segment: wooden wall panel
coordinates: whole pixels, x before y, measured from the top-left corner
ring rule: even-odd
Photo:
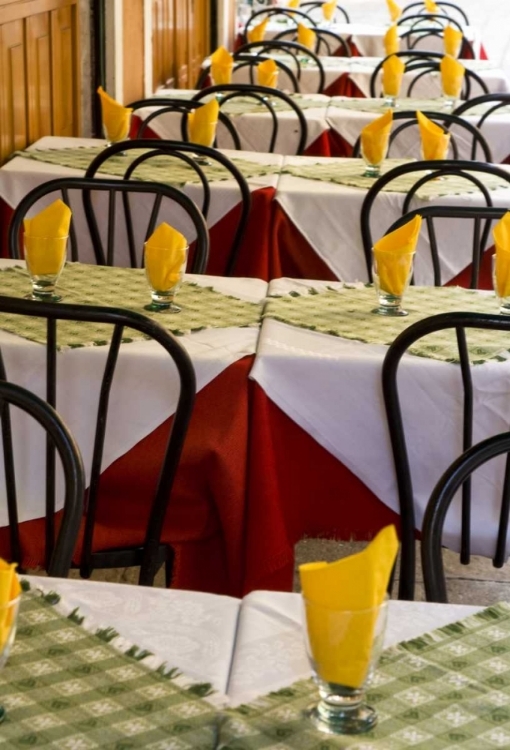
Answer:
[[[175,47],[174,30],[174,7],[173,0],[153,0],[152,13],[152,45],[153,89],[157,90],[158,86],[175,85],[175,69],[173,56]]]
[[[22,20],[18,20],[0,26],[0,124],[0,160],[4,159],[13,151],[24,147],[27,142],[27,91],[25,71],[24,40],[24,24]]]
[[[52,59],[52,112],[54,133],[63,136],[72,136],[78,133],[78,95],[79,88],[76,72],[77,33],[76,14],[77,9],[75,5],[51,11]]]
[[[144,58],[144,0],[123,0],[123,47],[124,51],[123,70],[123,99],[125,103],[143,98],[145,93],[144,76],[145,71]]]
[[[26,52],[28,99],[28,137],[31,142],[45,135],[51,134],[52,128],[51,93],[52,88],[51,71],[51,36],[50,19],[48,13],[41,13],[26,19]]]

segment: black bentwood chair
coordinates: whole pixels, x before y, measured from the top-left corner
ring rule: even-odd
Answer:
[[[161,565],[165,564],[167,585],[171,582],[174,553],[169,545],[161,543],[162,531],[180,458],[193,409],[196,387],[194,368],[185,348],[158,323],[136,312],[125,309],[61,303],[57,304],[0,296],[0,313],[46,318],[46,399],[49,405],[58,410],[57,355],[58,321],[87,322],[112,326],[111,340],[105,343],[105,363],[98,395],[98,402],[83,534],[80,572],[83,577],[89,577],[95,568],[113,568],[140,565],[139,584],[152,586],[154,577]],[[158,354],[170,362],[168,390],[172,391],[173,379],[178,378],[179,394],[176,408],[152,497],[144,495],[139,502],[149,508],[146,529],[140,529],[140,543],[134,546],[94,551],[94,537],[97,512],[101,502],[101,467],[104,451],[108,420],[108,412],[111,390],[123,361],[121,345],[126,329],[134,329],[158,344],[160,348]],[[47,518],[53,518],[55,506],[54,487],[49,486],[46,499]],[[20,548],[19,533],[17,522],[11,525],[12,555]],[[47,520],[47,553],[51,556],[54,529]],[[54,473],[54,453],[48,449],[47,464]],[[61,383],[60,388],[70,388],[69,384]]]
[[[476,127],[481,130],[483,126],[490,117],[499,110],[506,108],[510,108],[510,94],[487,94],[472,98],[458,106],[453,112],[454,115],[461,117],[468,115],[473,116],[470,110],[486,105],[486,110],[480,115],[479,113],[479,119],[476,123]]]
[[[293,70],[298,81],[300,83],[303,65],[307,65],[308,75],[312,69],[308,64],[313,61],[313,71],[316,72],[317,81],[317,85],[315,93],[322,93],[325,85],[325,74],[323,65],[321,59],[316,53],[305,46],[296,42],[277,40],[265,40],[261,42],[254,42],[245,44],[240,47],[235,54],[235,57],[250,54],[262,59],[276,55],[285,55],[284,62],[289,66],[294,65]]]
[[[190,219],[197,234],[196,246],[192,267],[186,270],[193,273],[204,273],[207,264],[209,249],[209,235],[205,220],[193,201],[184,193],[170,185],[152,182],[116,179],[96,179],[89,176],[83,178],[61,178],[44,183],[30,191],[20,202],[15,210],[8,231],[8,245],[11,258],[18,259],[24,255],[20,250],[20,236],[23,220],[33,206],[41,199],[55,193],[72,209],[71,198],[76,192],[82,199],[86,223],[97,265],[117,265],[116,261],[119,251],[119,246],[125,242],[125,238],[119,238],[117,219],[121,218],[126,234],[130,264],[132,268],[141,267],[143,259],[141,246],[137,246],[135,230],[147,240],[161,220],[162,210],[179,207],[186,217]],[[144,229],[141,219],[133,220],[131,201],[147,194],[153,203]],[[78,239],[72,219],[70,231],[70,261],[80,261],[80,244],[84,238]],[[127,151],[132,141],[115,145],[104,151]],[[98,219],[97,212],[107,205],[107,215],[103,227]],[[116,206],[118,197],[122,199],[122,210]],[[140,142],[150,144],[148,148],[154,148],[154,140]],[[93,200],[103,195],[106,200]]]
[[[469,21],[467,15],[461,7],[445,0],[439,0],[436,3],[442,13],[450,18],[456,12],[460,17],[463,24],[469,25]],[[421,0],[417,2],[413,2],[404,7],[400,21],[407,18],[411,15],[419,14],[424,17],[435,14],[429,14]]]
[[[428,26],[423,25],[416,21],[410,28],[405,30],[400,36],[400,40],[405,43],[406,48],[410,50],[428,49],[426,46],[430,40],[438,39],[444,40],[444,27],[432,25]],[[460,47],[459,58],[465,58],[474,59],[475,55],[473,47],[470,41],[463,35],[461,40]],[[421,17],[425,22],[427,18]]]
[[[327,56],[333,56],[352,57],[351,48],[345,39],[337,33],[329,29],[314,28],[313,30],[316,36],[316,40],[314,52],[318,55]],[[274,38],[274,40],[292,41],[296,42],[298,39],[298,32],[296,28],[279,32]]]
[[[479,468],[496,457],[506,454],[506,466],[501,491],[501,505],[498,531],[493,560],[493,566],[500,569],[505,564],[507,555],[507,538],[510,513],[510,431],[487,439],[470,448],[451,464],[435,486],[425,513],[422,532],[421,553],[424,584],[427,602],[448,602],[442,554],[442,535],[447,512],[458,491],[466,486],[474,472]]]
[[[474,398],[471,368],[467,343],[467,331],[474,328],[510,332],[510,318],[500,315],[455,312],[435,315],[414,323],[396,337],[387,352],[383,363],[382,376],[383,394],[394,460],[399,499],[401,527],[401,558],[399,598],[412,600],[414,596],[415,570],[415,521],[413,485],[399,395],[398,380],[399,367],[404,354],[420,339],[432,333],[449,329],[456,335],[457,353],[463,399],[462,432],[462,451],[468,450],[472,446]],[[465,476],[462,481],[462,507],[461,550],[461,563],[468,564],[470,556],[470,532],[471,484]],[[498,553],[497,560],[502,560]]]
[[[416,181],[408,191],[403,202],[402,215],[407,214],[410,210],[412,201],[419,189],[431,180],[449,175],[460,176],[475,185],[484,200],[487,207],[493,206],[490,191],[483,182],[483,175],[487,174],[496,176],[510,185],[510,172],[495,165],[474,161],[436,160],[438,161],[420,161],[412,162],[395,167],[377,179],[367,192],[361,208],[361,232],[368,276],[372,281],[372,248],[374,244],[370,224],[370,217],[373,206],[380,192],[394,180],[404,175],[417,172]]]
[[[267,18],[270,20],[281,19],[282,23],[293,24],[296,28],[299,22],[314,28],[317,25],[310,14],[300,9],[293,9],[281,7],[274,7],[256,11],[252,13],[245,25],[242,35],[243,41],[247,40],[247,33],[249,29],[257,25]]]
[[[312,0],[300,4],[300,8],[310,16],[318,25],[324,21],[322,10],[323,3],[322,0]],[[350,19],[348,13],[341,5],[337,4],[332,21],[334,23],[350,23]]]
[[[202,188],[202,200],[197,204],[202,217],[207,221],[211,199],[211,189],[206,172],[202,167],[207,163],[221,166],[237,185],[239,192],[239,202],[240,210],[235,232],[232,237],[225,274],[230,276],[234,271],[250,212],[251,206],[251,194],[247,181],[233,161],[216,149],[187,142],[186,119],[188,115],[184,114],[181,126],[184,142],[163,140],[134,140],[123,143],[115,144],[101,152],[91,163],[86,173],[87,178],[95,177],[101,169],[108,170],[107,160],[121,153],[133,151],[143,151],[126,168],[124,179],[130,181],[137,180],[136,170],[141,164],[149,163],[152,158],[168,157],[168,181],[172,180],[172,159],[185,164],[195,172]],[[196,260],[189,272],[203,273],[206,266]],[[194,108],[201,105],[194,101]],[[203,255],[202,249],[198,248],[199,254]],[[209,253],[207,248],[206,260]]]
[[[85,475],[80,451],[67,427],[53,408],[33,393],[12,383],[6,382],[3,362],[0,357],[0,415],[10,541],[10,560],[22,563],[22,553],[18,530],[18,498],[11,418],[11,406],[24,412],[39,424],[46,433],[47,454],[45,483],[46,497],[45,520],[45,567],[50,576],[67,577],[71,564],[83,513],[85,485]],[[55,532],[55,455],[59,456],[64,476],[65,492],[62,518],[58,533]]]
[[[136,140],[150,137],[146,133],[152,122],[163,115],[171,113],[178,115],[185,116],[196,109],[198,105],[190,99],[176,99],[161,97],[153,97],[134,101],[127,105],[135,112],[143,108],[154,107],[159,108],[143,119],[140,117],[140,124],[136,133]],[[219,120],[229,129],[229,121],[220,111]]]

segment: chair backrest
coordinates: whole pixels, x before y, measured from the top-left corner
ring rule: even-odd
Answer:
[[[419,13],[402,16],[397,22],[397,26],[409,26],[416,31],[425,26],[434,27],[443,30],[446,26],[451,25],[459,31],[463,30],[461,25],[459,22],[445,14],[441,13],[428,13],[425,15]]]
[[[469,220],[473,222],[472,248],[470,280],[469,287],[473,289],[478,288],[482,257],[488,243],[492,222],[501,218],[507,212],[507,208],[485,207],[470,207],[439,205],[432,205],[413,210],[403,215],[390,226],[384,234],[388,234],[408,222],[417,215],[421,216],[424,221],[423,228],[427,233],[432,263],[434,282],[434,286],[443,286],[441,272],[440,255],[434,219],[454,219]]]
[[[23,220],[42,198],[46,201],[55,194],[74,210],[73,196],[77,193],[82,199],[86,225],[76,229],[76,211],[71,222],[70,237],[71,261],[91,261],[90,257],[84,260],[83,245],[89,239],[97,265],[129,265],[140,268],[143,263],[143,243],[152,233],[159,221],[167,220],[170,224],[169,211],[174,217],[176,205],[182,210],[182,216],[191,221],[197,237],[191,272],[204,274],[209,252],[209,236],[207,226],[201,213],[194,203],[186,194],[170,185],[138,180],[112,179],[97,179],[92,177],[101,162],[111,154],[126,151],[132,142],[112,145],[92,161],[84,178],[61,178],[44,183],[30,191],[16,207],[8,231],[8,246],[11,259],[23,257],[20,247],[20,239]],[[140,196],[149,196],[149,202],[143,215],[137,211]],[[120,247],[125,251],[125,243],[128,247],[129,257],[119,264]],[[153,150],[155,141],[139,141]],[[136,219],[133,215],[135,209],[131,201],[138,198]],[[122,200],[122,210],[116,208],[119,195]],[[107,197],[107,201],[94,199],[103,194]],[[122,225],[124,236],[120,234],[118,223]],[[126,159],[125,170],[129,168],[131,162]],[[88,230],[89,237],[84,237],[82,232]],[[142,238],[138,243],[137,236]]]
[[[175,99],[163,97],[152,97],[144,99],[137,100],[125,106],[133,109],[134,112],[141,109],[151,107],[157,107],[158,109],[152,112],[146,117],[141,120],[135,136],[136,140],[149,137],[146,133],[153,121],[162,116],[168,114],[174,114],[184,116],[196,109],[198,105],[190,99]],[[228,119],[221,113],[219,113],[219,119],[228,129]],[[235,136],[232,134],[234,141]]]
[[[6,382],[3,362],[0,358],[0,416],[10,538],[10,559],[21,564],[23,557],[19,536],[16,473],[16,463],[27,469],[26,460],[16,461],[13,437],[11,405],[18,408],[35,420],[46,432],[46,478],[41,477],[41,496],[44,481],[46,496],[45,510],[41,509],[41,515],[45,515],[45,567],[50,576],[67,577],[76,543],[83,513],[85,486],[85,474],[80,450],[66,425],[52,407],[33,393],[15,384]],[[55,495],[55,458],[58,454],[63,469],[65,490],[62,520],[57,534],[55,534],[55,508],[51,501]]]
[[[58,365],[57,341],[59,321],[78,321],[111,326],[112,334],[108,346],[102,377],[97,379],[100,384],[97,402],[97,411],[93,443],[89,485],[81,564],[82,573],[87,576],[94,567],[117,567],[141,565],[140,583],[151,586],[155,574],[167,555],[160,542],[162,530],[180,457],[193,408],[196,388],[194,368],[184,347],[158,323],[136,312],[125,309],[61,303],[57,304],[0,296],[0,312],[46,319],[46,401],[54,408],[58,408],[58,388],[73,388],[71,383],[59,384],[57,379]],[[117,382],[117,372],[122,369],[121,346],[126,328],[133,329],[158,344],[161,349],[154,355],[166,358],[174,365],[169,371],[169,393],[173,388],[173,379],[177,377],[179,390],[176,408],[153,497],[143,499],[149,509],[143,544],[132,548],[96,553],[92,552],[95,521],[100,495],[100,477],[108,423],[109,402],[113,384]],[[50,518],[55,514],[54,488],[46,496],[47,511]],[[50,530],[47,545],[51,551],[54,531]],[[146,367],[150,368],[154,360],[150,356]],[[13,533],[17,538],[19,547],[19,533],[17,529]]]
[[[278,72],[284,74],[278,76],[278,84],[275,88],[288,90],[290,84],[293,93],[299,93],[300,89],[299,83],[294,71],[291,67],[280,60],[266,56],[261,56],[246,55],[237,53],[233,56],[235,61],[233,71],[234,73],[244,68],[248,68],[249,76],[249,83],[253,85],[257,84],[257,66],[262,62],[272,59],[278,68]]]
[[[313,0],[308,2],[304,2],[300,4],[300,8],[311,18],[317,23],[321,23],[324,22],[324,17],[322,12],[323,0]],[[332,20],[333,23],[350,23],[350,18],[347,11],[341,5],[337,4],[334,13]]]
[[[398,386],[399,366],[404,355],[418,340],[432,333],[449,329],[456,334],[457,352],[463,391],[462,400],[462,452],[468,450],[472,446],[474,400],[472,374],[466,335],[466,330],[475,328],[510,332],[510,318],[501,315],[461,312],[452,312],[432,316],[414,323],[397,336],[387,351],[382,368],[382,388],[394,461],[399,498],[401,529],[401,561],[399,599],[413,599],[414,593],[415,565],[415,513],[413,485]],[[470,529],[471,487],[469,481],[463,481],[462,497],[461,562],[468,563],[470,554]]]
[[[406,29],[400,36],[400,40],[404,42],[407,49],[411,50],[422,49],[427,49],[427,44],[429,44],[429,40],[444,39],[444,28],[436,26],[422,26],[416,27],[413,25],[410,29]],[[473,47],[470,41],[463,35],[460,46],[459,58],[464,58],[473,59],[475,55]]]
[[[510,107],[510,94],[487,94],[472,98],[458,106],[452,113],[460,117],[471,114],[470,110],[484,105],[488,105],[485,111],[480,116],[480,118],[476,124],[477,128],[481,129],[488,118],[499,109],[506,107]]]
[[[336,56],[351,57],[352,53],[349,45],[345,39],[332,30],[316,28],[313,30],[316,37],[315,49],[315,53],[320,56]],[[290,29],[278,33],[273,39],[277,41],[280,40],[297,41],[298,37],[298,33],[296,29]]]
[[[236,263],[251,209],[251,195],[248,183],[233,161],[216,149],[188,142],[187,129],[187,113],[183,112],[181,123],[181,134],[184,141],[152,140],[134,140],[114,145],[102,151],[90,165],[86,173],[86,177],[93,177],[102,169],[108,170],[103,166],[112,156],[133,151],[136,155],[133,161],[125,166],[124,180],[136,180],[138,167],[154,158],[165,157],[168,161],[168,170],[170,175],[172,170],[172,159],[182,163],[195,172],[203,191],[202,200],[199,206],[201,216],[207,220],[210,205],[211,191],[206,172],[203,168],[213,164],[220,165],[236,184],[239,190],[239,201],[240,209],[235,231],[232,237],[226,270],[227,276],[232,274]],[[203,250],[205,239],[203,231],[197,234],[197,244],[192,265],[188,272],[205,273],[209,249],[208,231],[206,226],[207,244],[207,253]],[[235,133],[235,127],[225,115],[225,121]],[[194,108],[203,104],[194,99]],[[142,149],[143,153],[138,154]]]
[[[478,128],[461,117],[446,113],[425,111],[424,114],[443,129],[445,133],[450,132],[450,146],[453,160],[459,159],[458,139],[464,135],[468,141],[470,148],[470,158],[474,160],[478,158],[477,151],[479,147],[483,156],[480,160],[492,163],[493,159],[491,150],[485,138]],[[405,121],[392,130],[389,141],[388,156],[390,156],[392,147],[400,134],[407,131],[411,128],[418,128],[416,112],[412,111],[399,110],[393,112],[393,121]],[[353,157],[359,157],[361,139],[359,136],[353,147]],[[455,132],[451,132],[452,125],[457,127]],[[417,144],[420,136],[416,132]]]
[[[457,13],[465,25],[469,25],[469,20],[464,10],[459,6],[446,0],[438,0],[437,4],[443,14],[451,17],[453,13]],[[418,0],[418,2],[412,2],[403,8],[401,19],[404,19],[410,15],[414,15],[418,13],[423,16],[429,15],[424,6],[422,0]]]
[[[237,51],[236,55],[254,54],[261,57],[268,56],[273,57],[276,55],[286,55],[284,61],[289,67],[293,63],[296,77],[299,83],[301,81],[302,63],[312,61],[317,71],[317,82],[316,93],[322,93],[325,85],[325,74],[323,65],[320,57],[314,52],[307,47],[297,42],[277,40],[272,39],[260,42],[254,42],[242,45]],[[307,67],[307,75],[311,73],[311,68]]]
[[[489,190],[483,182],[483,175],[487,174],[496,176],[510,185],[510,172],[495,165],[474,161],[436,160],[438,161],[418,161],[400,165],[390,170],[377,179],[375,183],[368,190],[362,205],[361,214],[361,230],[363,246],[369,279],[372,280],[372,253],[373,241],[370,223],[370,217],[373,205],[380,192],[398,177],[417,172],[416,181],[407,193],[403,202],[402,215],[409,213],[411,202],[419,189],[424,185],[432,180],[450,175],[460,176],[473,184],[480,192],[487,206],[492,206],[492,201]]]
[[[251,84],[226,84],[213,86],[198,92],[194,95],[193,100],[198,101],[211,98],[211,96],[218,95],[220,110],[226,108],[225,114],[231,121],[232,127],[235,128],[235,117],[230,118],[228,114],[228,104],[237,100],[253,99],[254,104],[260,105],[262,111],[270,115],[272,126],[266,152],[273,154],[279,130],[278,117],[273,102],[278,101],[286,106],[288,111],[295,113],[297,127],[296,154],[302,154],[306,146],[307,138],[307,124],[305,116],[296,101],[280,90]],[[183,137],[187,139],[186,122],[183,118]]]
[[[510,510],[510,432],[506,432],[482,441],[469,449],[453,462],[437,483],[432,493],[425,513],[422,532],[421,553],[424,587],[427,602],[448,602],[442,552],[442,538],[446,514],[460,488],[469,480],[474,472],[489,461],[503,454],[507,454],[505,474],[501,492],[502,496],[498,533],[495,542],[495,550],[493,560],[494,567],[501,568],[506,561],[506,543]]]
[[[247,42],[247,33],[249,29],[261,22],[266,18],[270,20],[274,17],[280,17],[288,23],[297,27],[298,23],[302,23],[308,26],[315,27],[316,23],[310,15],[304,11],[299,9],[293,9],[281,7],[273,7],[259,10],[253,12],[246,22],[242,35],[244,42]]]

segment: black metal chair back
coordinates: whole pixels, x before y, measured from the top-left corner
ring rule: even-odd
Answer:
[[[120,179],[97,179],[92,176],[102,163],[110,155],[128,150],[133,143],[141,143],[154,150],[154,140],[135,142],[130,141],[113,145],[100,154],[90,165],[84,178],[61,178],[49,181],[35,188],[24,197],[15,210],[8,231],[8,246],[11,259],[23,257],[20,247],[20,239],[23,220],[39,200],[55,193],[72,209],[71,196],[77,192],[81,195],[86,221],[97,265],[115,265],[121,243],[118,239],[117,219],[121,216],[126,233],[130,264],[132,268],[143,266],[143,254],[137,246],[131,200],[141,195],[148,195],[154,200],[143,236],[146,240],[155,229],[167,201],[180,207],[184,215],[191,220],[197,236],[193,264],[189,271],[195,273],[204,273],[207,265],[209,250],[209,234],[204,218],[192,200],[181,191],[169,185],[154,182]],[[73,219],[70,230],[71,261],[80,261],[80,242],[85,241],[77,237]],[[101,225],[96,214],[97,210],[104,202],[93,203],[96,194],[106,194],[108,208],[105,227]],[[122,198],[123,212],[117,211],[117,196]],[[135,228],[141,233],[138,220]]]
[[[352,54],[351,49],[346,40],[337,33],[328,29],[313,28],[316,38],[315,53],[320,56],[334,56],[351,57]],[[298,41],[298,32],[294,29],[279,32],[274,38],[275,41],[281,40],[284,41]]]
[[[300,4],[300,8],[310,17],[318,23],[320,23],[324,21],[322,10],[323,3],[322,0],[313,0],[308,2],[304,2]],[[334,13],[332,20],[333,23],[350,23],[350,18],[347,11],[341,5],[337,4]]]
[[[472,98],[458,106],[452,113],[462,118],[465,115],[470,115],[470,110],[486,104],[488,105],[486,111],[481,115],[476,125],[478,129],[481,129],[488,118],[499,110],[506,107],[510,107],[510,94],[487,94]]]
[[[428,25],[443,30],[446,26],[451,25],[459,31],[463,31],[461,24],[456,20],[445,14],[439,13],[428,13],[424,15],[420,13],[404,15],[397,21],[397,26],[409,26],[417,31],[423,26]]]
[[[277,67],[279,72],[284,76],[279,76],[277,88],[287,91],[290,85],[293,93],[300,93],[300,88],[298,80],[292,68],[279,59],[266,56],[261,56],[245,55],[237,53],[233,56],[235,61],[233,72],[248,68],[249,76],[249,81],[251,85],[258,85],[257,76],[257,68],[260,63],[272,59]]]
[[[450,142],[453,160],[459,159],[459,150],[457,140],[460,135],[459,130],[463,131],[461,135],[466,135],[470,143],[470,158],[476,160],[478,146],[482,153],[482,160],[489,163],[493,162],[491,150],[485,138],[478,128],[461,117],[446,113],[426,111],[422,113],[442,128],[446,134],[450,131]],[[390,156],[392,147],[400,134],[411,128],[418,128],[416,112],[412,111],[399,110],[393,112],[393,122],[403,120],[404,122],[392,130],[389,141],[388,156]],[[353,157],[359,158],[361,139],[359,136],[353,147]],[[452,125],[457,127],[457,134],[451,132]]]
[[[46,570],[50,576],[67,577],[77,540],[84,508],[85,475],[81,453],[68,428],[53,408],[33,393],[15,384],[6,382],[4,365],[0,355],[0,416],[10,540],[10,559],[21,564],[23,557],[19,536],[18,497],[10,406],[18,408],[36,421],[46,433],[46,447],[47,453],[46,476],[41,478],[41,490],[44,482],[46,494],[45,520],[46,554]],[[64,503],[61,523],[57,534],[55,534],[54,514],[55,460],[58,454],[63,469],[65,489]]]
[[[222,95],[219,100],[220,109],[237,99],[251,99],[271,116],[272,128],[269,142],[266,151],[273,154],[279,130],[278,118],[273,102],[277,100],[285,104],[288,110],[295,114],[297,122],[297,137],[296,154],[302,154],[306,146],[307,138],[307,123],[304,114],[296,101],[280,90],[251,84],[226,84],[213,86],[198,92],[193,96],[193,101],[198,101],[218,94]],[[187,140],[187,122],[183,118],[183,138]],[[235,119],[230,121],[235,129]]]
[[[46,347],[46,402],[58,411],[57,352],[58,321],[77,321],[111,325],[112,333],[100,387],[92,455],[80,570],[83,576],[88,578],[94,568],[107,568],[141,565],[139,584],[151,585],[157,571],[164,562],[167,568],[167,582],[171,576],[173,552],[169,546],[161,544],[161,535],[175,477],[193,408],[196,389],[194,367],[184,347],[158,323],[136,312],[125,309],[61,303],[57,304],[0,296],[0,313],[44,318],[47,322]],[[100,477],[108,419],[108,409],[112,385],[116,381],[117,365],[122,366],[121,345],[126,327],[141,332],[146,338],[157,342],[175,366],[179,383],[179,397],[153,498],[143,498],[150,508],[143,544],[133,548],[93,551],[94,531],[100,494]],[[46,503],[47,519],[46,549],[50,560],[53,553],[55,530],[52,520],[55,510],[55,458],[53,450],[48,450],[47,461],[50,479],[47,485]],[[15,551],[20,548],[18,527],[15,523],[11,529],[12,546]],[[173,367],[171,378],[175,378]]]
[[[456,13],[461,17],[462,21],[465,25],[469,25],[469,20],[464,10],[459,6],[445,0],[438,0],[437,4],[444,15],[451,16],[452,11]],[[417,2],[412,2],[403,8],[401,19],[404,19],[410,15],[414,15],[418,13],[423,16],[427,16],[429,15],[421,0]]]
[[[473,473],[482,466],[497,457],[507,453],[505,474],[502,486],[502,493],[498,532],[495,544],[495,553],[492,559],[494,567],[501,568],[506,561],[506,544],[510,511],[510,432],[505,432],[482,441],[470,448],[451,464],[436,485],[432,493],[424,516],[421,547],[421,557],[426,600],[430,602],[441,602],[446,603],[448,599],[442,554],[442,537],[446,515],[457,493],[470,479]]]
[[[271,8],[263,9],[253,12],[246,23],[242,35],[243,40],[246,44],[248,38],[247,33],[250,28],[257,25],[267,18],[270,20],[274,17],[281,17],[290,23],[297,27],[298,23],[302,23],[308,26],[315,27],[317,24],[309,14],[303,10],[280,7],[273,7]]]
[[[236,56],[249,54],[261,57],[272,57],[279,54],[284,54],[288,56],[284,61],[290,68],[291,62],[294,66],[294,72],[298,82],[301,83],[302,61],[312,61],[317,70],[317,89],[315,93],[322,93],[325,85],[325,74],[323,65],[320,57],[314,52],[307,47],[296,42],[277,40],[268,40],[261,42],[254,42],[242,45],[236,52]]]
[[[372,253],[373,241],[370,223],[371,210],[380,192],[398,177],[416,172],[416,181],[408,192],[403,202],[402,215],[407,214],[410,209],[411,203],[418,190],[429,181],[449,175],[461,176],[469,182],[476,186],[485,201],[485,206],[492,207],[491,193],[481,179],[483,174],[488,174],[496,176],[510,185],[510,173],[496,165],[473,161],[436,160],[438,161],[418,161],[400,165],[390,170],[379,178],[368,190],[362,205],[361,214],[361,231],[368,276],[372,281]]]
[[[458,358],[463,389],[462,450],[467,451],[472,446],[474,399],[472,376],[466,334],[466,330],[472,328],[499,330],[510,332],[510,319],[505,316],[462,312],[455,312],[435,315],[414,323],[397,336],[387,351],[382,368],[382,388],[394,461],[399,498],[401,529],[401,558],[399,598],[412,600],[414,596],[415,570],[415,515],[413,486],[398,386],[399,366],[404,355],[418,340],[432,333],[449,329],[455,332]],[[470,554],[471,486],[469,480],[463,482],[462,497],[461,561],[467,565]]]
[[[130,180],[136,179],[136,170],[139,165],[159,156],[169,157],[169,176],[173,167],[170,160],[174,159],[184,163],[194,171],[199,179],[203,192],[202,202],[199,206],[201,216],[207,220],[210,206],[211,191],[206,173],[202,167],[210,163],[220,164],[238,185],[240,210],[235,232],[232,238],[226,269],[227,276],[233,274],[251,209],[251,194],[247,181],[233,161],[216,149],[190,143],[187,139],[187,112],[182,114],[181,131],[183,142],[163,140],[134,140],[124,143],[116,144],[105,150],[91,163],[86,173],[86,177],[94,177],[103,165],[110,157],[120,153],[144,150],[126,169],[123,179]],[[190,272],[197,273],[205,273],[209,249],[208,231],[206,226],[207,236],[207,253],[203,253],[204,239],[203,232],[197,234],[197,243],[200,239],[200,248],[197,244],[195,251],[199,254],[194,260]],[[193,99],[194,109],[203,103]],[[229,118],[225,116],[225,120],[231,125]]]
[[[158,107],[158,109],[150,113],[146,118],[142,119],[138,128],[135,139],[147,138],[146,131],[150,126],[153,121],[165,114],[174,114],[184,116],[196,109],[198,105],[190,99],[189,100],[160,97],[149,98],[137,100],[127,105],[135,111],[148,107]],[[229,129],[229,120],[220,111],[218,120]],[[232,137],[235,141],[235,135],[231,132]]]
[[[424,44],[428,43],[428,40],[434,39],[444,40],[444,28],[435,26],[422,26],[416,27],[414,26],[400,34],[400,40],[404,42],[407,49],[414,50],[424,48]],[[470,41],[463,35],[460,46],[459,58],[466,58],[473,59],[475,55],[473,47]]]

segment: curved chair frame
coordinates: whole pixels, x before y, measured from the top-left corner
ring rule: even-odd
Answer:
[[[444,14],[428,14],[424,15],[419,13],[406,16],[402,16],[397,22],[397,26],[408,25],[410,21],[414,21],[411,28],[416,30],[416,26],[419,30],[419,24],[423,22],[435,24],[443,30],[448,25],[454,26],[457,30],[462,32],[463,29],[460,23],[454,19]]]
[[[415,50],[417,44],[430,37],[444,39],[444,29],[435,27],[421,27],[417,29],[413,27],[400,35],[400,40],[405,40],[407,50]],[[473,47],[470,41],[463,35],[461,41],[459,58],[466,58],[466,50],[468,53],[468,59],[474,59],[475,55]]]
[[[438,0],[437,4],[442,10],[444,7],[444,14],[447,15],[447,9],[450,8],[454,9],[462,18],[465,24],[469,26],[469,21],[467,15],[461,7],[445,0]],[[414,8],[421,8],[421,11],[418,11],[420,15],[426,16],[428,14],[423,4],[422,0],[417,1],[419,2],[413,2],[403,8],[402,18],[405,18],[407,12]]]
[[[323,4],[323,0],[313,0],[308,2],[304,2],[300,4],[300,8],[305,12],[309,14],[312,11],[316,9],[321,9]],[[343,18],[342,22],[349,24],[351,23],[350,18],[347,12],[341,5],[337,4],[335,10],[335,14],[340,13]],[[332,21],[335,22],[335,17]],[[310,10],[304,10],[308,8]]]
[[[279,59],[271,58],[268,56],[258,56],[255,58],[251,55],[236,54],[233,59],[238,63],[234,65],[234,72],[245,67],[249,67],[250,81],[250,85],[258,85],[258,84],[254,77],[254,72],[256,71],[256,67],[262,62],[272,59],[279,70],[283,72],[288,78],[292,87],[292,93],[299,93],[300,89],[299,82],[293,70],[287,65]]]
[[[346,40],[338,34],[331,30],[327,29],[315,28],[314,32],[316,36],[315,52],[317,55],[351,57],[352,55],[351,49]],[[297,31],[293,29],[280,32],[274,37],[274,41],[286,41],[289,35],[293,37],[288,41],[297,41]],[[338,49],[341,49],[342,55],[338,54]],[[325,52],[321,50],[324,46]]]
[[[247,41],[247,32],[252,25],[258,25],[253,21],[263,16],[264,18],[269,18],[272,16],[284,16],[295,23],[297,28],[298,23],[295,19],[296,15],[301,20],[307,22],[311,27],[315,28],[317,24],[307,13],[299,9],[293,9],[282,7],[271,7],[273,8],[263,9],[253,12],[247,21],[243,30],[242,37],[245,42]]]
[[[488,108],[486,112],[482,115],[476,125],[477,129],[481,129],[488,117],[499,109],[506,106],[510,106],[510,94],[485,94],[468,100],[457,107],[453,112],[454,115],[459,116],[469,115],[469,110],[473,107],[478,106],[482,104],[496,102],[493,106]]]
[[[305,46],[298,43],[278,40],[269,40],[261,42],[254,42],[242,45],[237,51],[235,56],[242,54],[255,54],[260,57],[265,55],[273,50],[290,53],[296,62],[297,75],[296,76],[299,82],[301,78],[301,65],[299,57],[313,60],[318,70],[319,82],[318,88],[316,93],[322,93],[325,85],[325,72],[320,57],[314,52]]]
[[[200,274],[205,272],[209,253],[209,234],[205,220],[193,201],[181,191],[169,185],[135,180],[101,179],[91,176],[111,153],[123,152],[129,148],[138,147],[130,144],[143,144],[154,151],[154,140],[136,142],[131,141],[115,144],[104,151],[91,163],[84,178],[61,178],[43,183],[28,193],[20,202],[14,212],[8,231],[8,245],[11,258],[20,258],[19,240],[24,218],[33,205],[43,197],[53,192],[60,192],[63,201],[70,206],[69,192],[75,190],[82,191],[84,210],[96,259],[98,265],[114,266],[115,254],[115,230],[116,198],[118,194],[122,195],[131,266],[138,267],[134,231],[129,197],[139,193],[153,194],[155,198],[145,236],[146,240],[155,229],[163,197],[177,204],[187,213],[195,228],[197,235],[195,255],[191,272]],[[103,243],[91,197],[93,192],[104,192],[108,194],[108,226],[106,252]],[[78,244],[74,228],[71,223],[70,235],[71,249],[71,260],[79,261]]]
[[[176,99],[168,99],[161,97],[152,97],[150,98],[138,100],[127,105],[135,111],[144,107],[158,107],[158,111],[152,113],[140,123],[135,139],[141,139],[145,136],[145,131],[153,120],[166,113],[174,113],[184,115],[203,105],[198,105],[190,100]],[[230,134],[234,141],[235,147],[239,149],[240,147],[235,129],[231,129],[231,124],[229,119],[220,112],[219,115],[219,121],[228,129]]]
[[[442,533],[447,512],[456,494],[469,480],[472,474],[481,466],[492,459],[505,453],[510,454],[510,431],[487,439],[470,448],[454,461],[439,480],[433,491],[424,516],[421,549],[422,566],[425,592],[427,601],[444,603],[448,602],[442,554]],[[510,456],[507,456],[506,469],[503,487],[502,501],[495,555],[493,559],[493,566],[501,569],[506,561],[506,541],[510,511]],[[504,330],[509,330],[507,325]]]

